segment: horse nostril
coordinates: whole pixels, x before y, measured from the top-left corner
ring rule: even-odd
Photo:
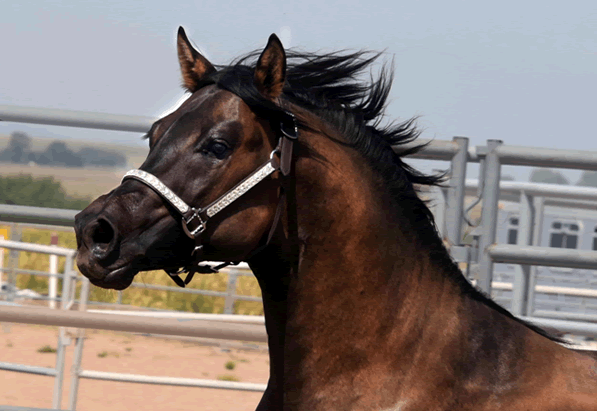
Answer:
[[[97,225],[93,233],[92,239],[95,244],[105,244],[110,243],[114,236],[114,231],[111,225],[105,220],[105,219],[101,218],[97,221]]]
[[[111,223],[107,220],[103,218],[99,218],[96,223],[91,234],[91,236],[93,253],[100,258],[107,256],[113,246],[113,241],[115,237],[115,231]]]

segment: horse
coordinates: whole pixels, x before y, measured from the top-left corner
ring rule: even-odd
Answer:
[[[119,187],[97,199],[75,217],[79,270],[100,288],[125,289],[140,270],[163,269],[182,286],[196,273],[215,272],[219,267],[205,266],[204,261],[228,263],[248,262],[262,290],[270,359],[270,379],[257,410],[383,410],[387,411],[434,410],[597,410],[597,360],[568,349],[547,332],[517,318],[475,288],[465,278],[442,243],[427,204],[416,194],[419,187],[441,184],[441,176],[424,175],[404,162],[404,157],[418,149],[415,119],[381,125],[392,80],[392,68],[385,65],[371,83],[361,79],[381,53],[344,51],[325,54],[286,50],[273,34],[263,50],[247,54],[228,65],[214,65],[192,46],[181,26],[178,31],[177,48],[183,83],[190,96],[178,109],[155,122],[147,134],[150,151],[140,169],[128,172]]]

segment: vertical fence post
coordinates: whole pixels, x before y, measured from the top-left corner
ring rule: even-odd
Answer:
[[[70,340],[66,335],[65,328],[60,326],[59,332],[56,361],[56,375],[54,385],[52,408],[57,409],[61,409],[62,390],[64,375],[65,356],[66,346],[70,345]],[[65,266],[63,275],[63,279],[61,299],[61,309],[64,310],[68,309],[72,298],[71,299],[72,290],[71,281],[73,273],[73,257],[66,257]]]
[[[512,302],[512,313],[516,315],[528,316],[527,312],[528,304],[527,299],[529,295],[530,271],[531,265],[517,265],[514,278]],[[533,197],[529,195],[525,192],[521,190],[520,197],[520,210],[519,227],[517,241],[517,245],[532,245],[535,212],[533,202]]]
[[[451,173],[447,198],[447,204],[445,225],[446,229],[446,235],[450,245],[458,246],[461,242],[462,220],[465,189],[465,184],[468,154],[468,138],[462,137],[454,137],[453,142],[458,146],[458,150],[451,160]]]
[[[6,288],[7,294],[7,301],[11,302],[15,300],[16,294],[16,280],[17,272],[19,265],[19,261],[20,251],[13,249],[9,253]],[[21,241],[22,237],[22,229],[20,224],[14,224],[11,228],[11,233],[12,241]]]
[[[535,225],[531,245],[541,246],[541,241],[543,229],[544,217],[544,197],[534,198],[535,220]],[[537,273],[537,266],[533,265],[529,270],[528,293],[526,301],[527,305],[526,310],[528,316],[532,316],[534,311],[536,279]]]
[[[487,152],[484,163],[485,167],[485,180],[483,196],[482,216],[481,217],[482,231],[479,246],[479,276],[477,284],[480,289],[490,295],[491,290],[493,263],[487,250],[488,247],[495,242],[499,196],[500,174],[501,170],[500,160],[496,150],[502,143],[502,140],[487,140]]]
[[[236,292],[238,272],[233,268],[228,269],[228,277],[227,294],[225,298],[224,314],[234,314],[234,305]]]
[[[80,376],[84,341],[85,335],[85,329],[79,328],[77,330],[77,334],[71,371],[71,377],[68,401],[68,410],[72,411],[76,411],[76,406]],[[88,278],[82,278],[82,285],[80,293],[80,298],[79,311],[86,311],[89,294],[90,284]]]
[[[49,255],[49,274],[52,274],[49,278],[49,286],[48,290],[49,298],[49,308],[54,309],[56,308],[57,292],[57,286],[58,280],[57,276],[58,270],[58,256],[53,254]],[[58,237],[57,233],[52,233],[50,245],[57,246],[58,242]]]
[[[436,191],[438,194],[437,199],[435,203],[435,208],[436,212],[434,216],[437,229],[439,234],[442,239],[446,237],[446,223],[447,203],[446,194],[443,188],[435,187]]]

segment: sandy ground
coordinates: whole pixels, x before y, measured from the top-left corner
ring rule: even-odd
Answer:
[[[245,350],[209,346],[195,342],[104,331],[87,330],[82,365],[83,369],[149,375],[209,379],[216,379],[223,376],[233,376],[243,382],[266,383],[269,373],[267,352],[263,350]],[[164,410],[245,411],[254,410],[261,397],[261,393],[189,387],[179,387],[132,383],[114,382],[82,379],[78,393],[77,410],[84,411]],[[39,353],[38,349],[45,346],[56,348],[58,331],[56,327],[4,323],[0,332],[0,361],[50,367],[55,366],[56,353]],[[0,370],[0,405],[47,408],[51,407],[54,378],[50,377]],[[74,343],[67,350],[62,406],[66,408]],[[232,370],[225,369],[225,363],[233,360],[236,367]]]

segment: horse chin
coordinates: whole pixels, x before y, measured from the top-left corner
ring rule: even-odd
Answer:
[[[96,279],[90,278],[90,282],[95,285],[102,288],[108,289],[121,290],[125,289],[130,286],[133,281],[134,277],[138,272],[137,270],[127,271],[123,271],[123,268],[112,271],[102,279]]]
[[[127,288],[132,282],[135,276],[140,271],[131,264],[109,271],[108,273],[102,276],[98,276],[97,273],[92,273],[84,264],[79,264],[79,268],[82,274],[88,278],[93,285],[103,288],[108,289],[122,290]]]

